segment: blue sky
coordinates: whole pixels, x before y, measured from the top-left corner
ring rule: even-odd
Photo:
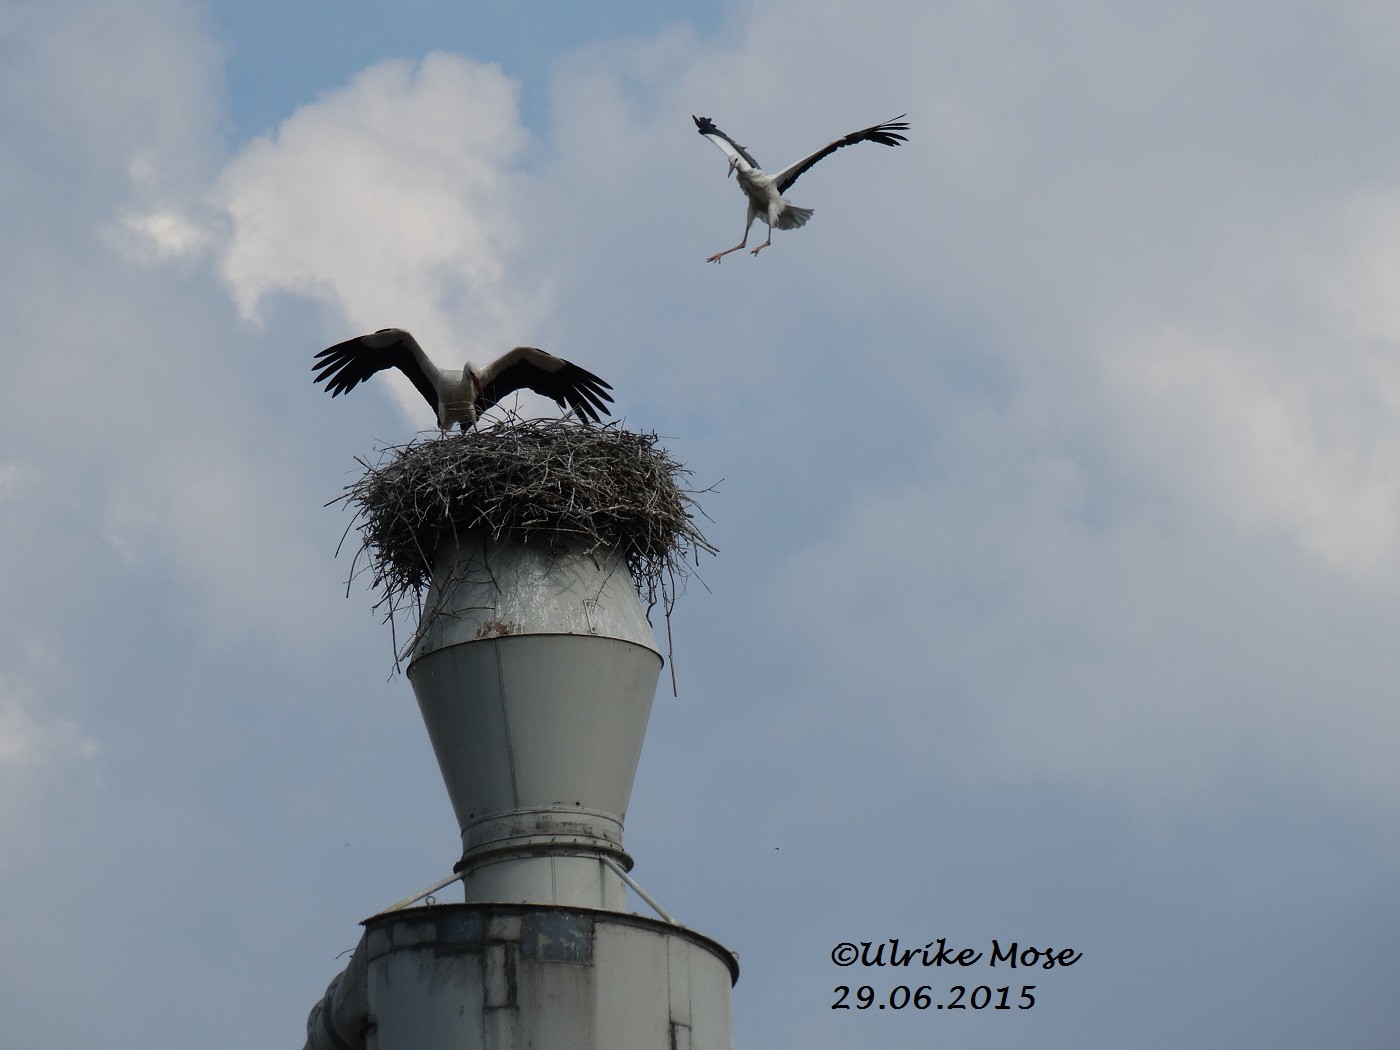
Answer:
[[[856,11],[790,0],[721,5],[249,5],[69,0],[0,3],[0,301],[7,377],[0,398],[0,901],[0,1015],[19,1050],[300,1044],[306,1015],[370,915],[451,869],[458,834],[406,681],[393,673],[389,636],[335,549],[347,520],[333,500],[377,443],[405,441],[432,418],[407,384],[379,381],[333,402],[310,383],[310,355],[334,341],[387,324],[410,328],[444,365],[536,342],[609,378],[628,424],[658,432],[704,486],[718,548],[673,619],[680,697],[658,696],[626,828],[638,878],[673,915],[740,952],[735,1046],[1393,1047],[1400,1035],[1394,999],[1400,785],[1400,138],[1400,16],[1371,0],[1143,4],[873,0]],[[835,943],[893,938],[986,945],[994,938],[1082,950],[1074,968],[1036,975],[1037,1006],[1014,1014],[831,1011],[837,984],[893,986],[891,975],[832,966]],[[908,145],[847,149],[807,173],[788,195],[817,215],[762,254],[703,261],[740,237],[744,202],[689,116],[708,115],[776,169],[842,132],[908,111]]]
[[[257,135],[278,124],[294,109],[347,80],[366,66],[393,56],[418,58],[431,51],[443,50],[495,63],[519,82],[525,120],[538,127],[548,120],[547,87],[554,62],[589,45],[648,38],[677,25],[708,34],[720,28],[723,4],[693,2],[680,11],[667,5],[632,2],[575,5],[546,2],[511,7],[498,4],[412,0],[399,4],[314,1],[292,7],[261,3],[210,5],[203,10],[208,27],[224,53],[229,103],[228,119],[236,140]]]

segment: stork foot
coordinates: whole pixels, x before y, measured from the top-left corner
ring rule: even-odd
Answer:
[[[723,257],[733,252],[738,251],[746,247],[747,241],[747,236],[745,239],[735,246],[715,254],[707,258],[707,262],[720,263]]]

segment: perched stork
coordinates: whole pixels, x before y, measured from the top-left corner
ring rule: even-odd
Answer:
[[[813,214],[813,209],[797,207],[781,196],[805,172],[823,158],[843,147],[866,141],[870,141],[893,147],[905,141],[909,126],[902,114],[892,120],[853,132],[835,140],[774,175],[764,172],[751,154],[728,135],[717,128],[709,118],[692,116],[699,132],[729,157],[728,175],[735,175],[748,203],[744,237],[738,245],[709,257],[707,261],[717,263],[726,255],[746,247],[750,227],[755,218],[762,217],[768,226],[768,240],[750,251],[755,256],[771,243],[772,229],[788,230],[802,227]]]
[[[514,391],[525,387],[554,400],[561,408],[568,407],[586,422],[596,423],[612,400],[609,384],[580,367],[535,347],[517,346],[483,368],[469,362],[460,370],[440,369],[430,360],[409,331],[388,328],[339,343],[314,355],[315,382],[324,382],[333,397],[348,391],[381,370],[394,366],[404,373],[434,409],[440,431],[445,433],[456,422],[464,432],[476,423],[481,414]]]

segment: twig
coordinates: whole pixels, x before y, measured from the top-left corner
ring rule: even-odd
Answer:
[[[648,616],[659,603],[667,623],[668,657],[673,657],[669,620],[675,597],[701,553],[718,553],[697,528],[696,516],[708,517],[695,501],[695,495],[716,491],[716,484],[697,491],[682,485],[691,475],[660,446],[657,434],[628,431],[618,424],[593,427],[562,419],[523,420],[513,416],[472,431],[443,438],[427,437],[402,445],[380,447],[377,464],[358,459],[365,472],[334,501],[350,506],[362,541],[352,561],[351,583],[361,554],[366,555],[372,581],[394,636],[396,670],[402,654],[393,628],[400,610],[411,601],[421,620],[411,635],[410,648],[440,609],[423,610],[422,597],[432,577],[434,554],[443,538],[470,533],[575,549],[619,551],[646,603]]]

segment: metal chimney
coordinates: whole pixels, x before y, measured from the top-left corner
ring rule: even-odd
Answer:
[[[623,910],[623,883],[604,858],[632,867],[622,847],[622,827],[662,662],[623,558],[614,552],[586,554],[474,538],[441,546],[425,607],[437,613],[414,648],[408,671],[461,829],[467,901],[506,901]]]
[[[560,535],[522,539],[442,530],[407,669],[459,826],[463,854],[456,868],[466,903],[392,909],[364,921],[366,931],[346,971],[335,979],[309,1017],[307,1050],[517,1050],[632,1050],[729,1049],[733,1043],[729,992],[739,970],[732,952],[672,920],[627,914],[625,888],[633,862],[623,848],[623,825],[662,661],[624,554]]]

